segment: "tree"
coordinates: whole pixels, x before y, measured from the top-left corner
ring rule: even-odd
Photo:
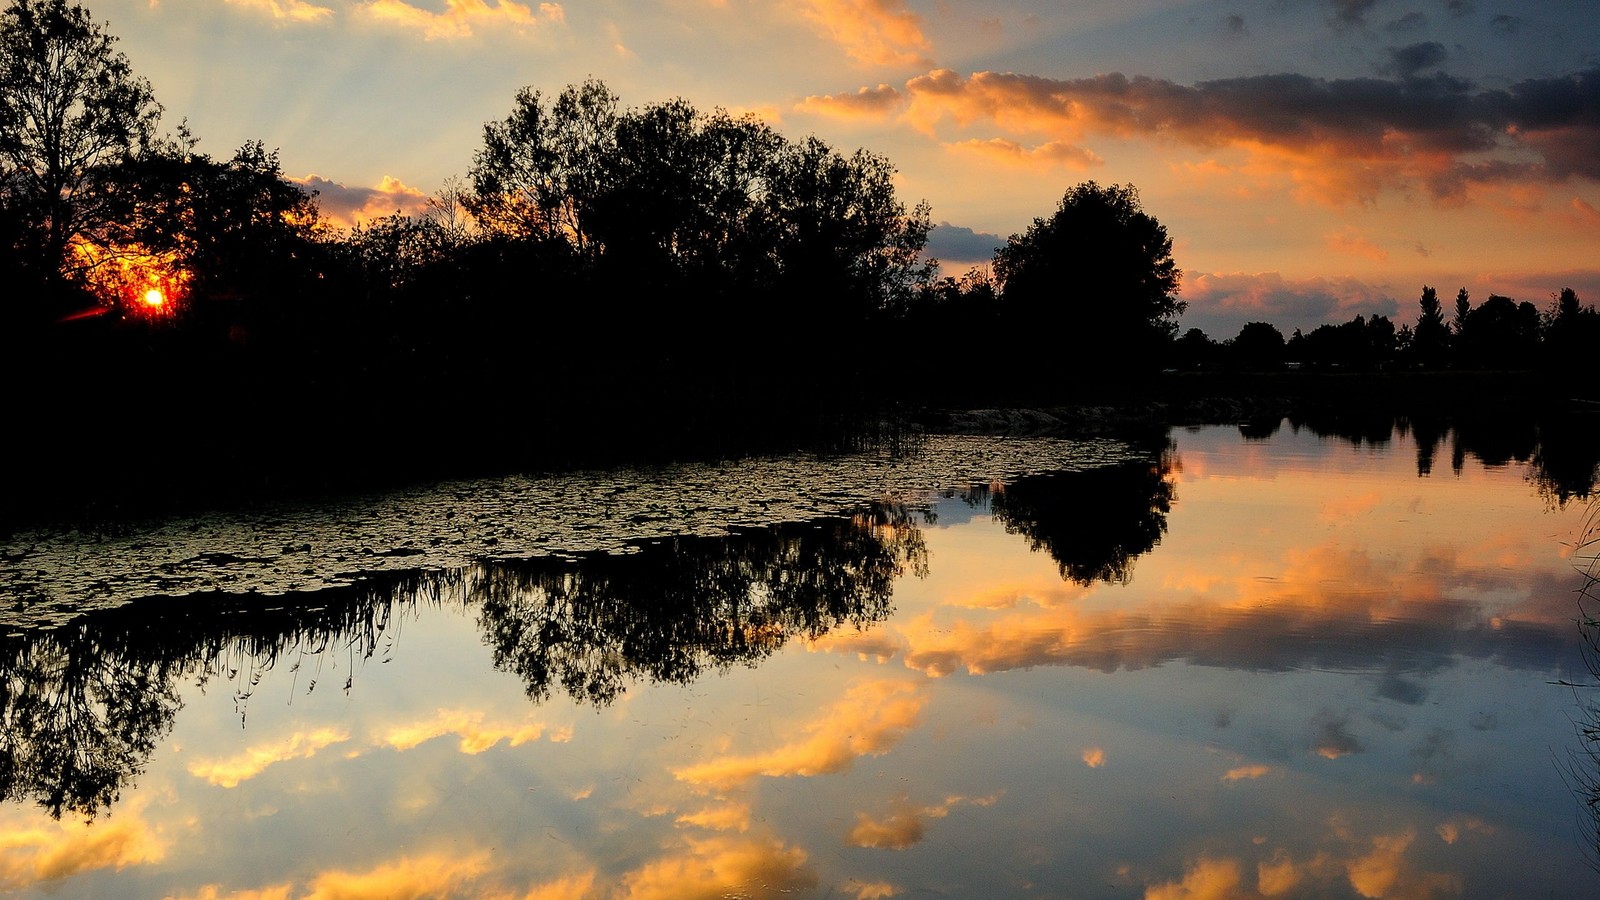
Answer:
[[[1231,343],[1231,354],[1235,362],[1242,367],[1253,369],[1281,369],[1284,361],[1286,343],[1281,331],[1267,322],[1247,322]]]
[[[1441,304],[1433,287],[1424,285],[1419,301],[1420,313],[1416,327],[1411,333],[1409,348],[1410,353],[1421,366],[1432,368],[1443,363],[1448,347],[1450,334],[1444,318]]]
[[[77,275],[69,249],[75,240],[96,241],[108,218],[108,203],[114,188],[103,179],[109,168],[136,156],[151,140],[161,112],[148,81],[134,76],[127,58],[113,49],[116,39],[91,20],[88,10],[63,0],[15,0],[0,16],[0,201],[17,224],[15,251],[25,266],[44,281]]]
[[[1175,334],[1177,317],[1186,306],[1176,298],[1182,276],[1171,255],[1172,242],[1163,225],[1144,211],[1133,185],[1104,187],[1090,180],[1068,189],[1050,219],[1036,218],[1026,231],[1012,236],[993,259],[1010,337],[1035,366],[1049,358],[1052,364],[1083,365],[1089,358],[1102,359],[1107,350],[1127,367],[1150,367]]]

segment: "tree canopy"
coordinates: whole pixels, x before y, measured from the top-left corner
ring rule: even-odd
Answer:
[[[80,274],[93,261],[75,260],[68,251],[76,239],[94,244],[109,223],[114,186],[103,178],[108,166],[132,158],[151,141],[161,110],[146,79],[135,76],[126,57],[114,49],[116,39],[91,20],[88,10],[65,0],[15,0],[0,15],[0,202],[10,223],[12,249],[23,268],[45,281]]]
[[[1172,256],[1172,241],[1163,225],[1143,210],[1137,190],[1131,185],[1102,186],[1089,180],[1068,189],[1050,218],[1036,218],[1026,231],[1012,236],[994,257],[994,270],[1001,289],[1005,319],[1014,339],[1022,339],[1024,330],[1038,339],[1028,341],[1030,353],[1051,355],[1055,365],[1076,368],[1093,347],[1115,347],[1117,358],[1129,365],[1149,366],[1176,331],[1176,319],[1186,307],[1177,297],[1182,276]]]

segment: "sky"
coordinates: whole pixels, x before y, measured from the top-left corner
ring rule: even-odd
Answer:
[[[337,225],[420,208],[425,199],[469,171],[486,122],[505,118],[522,86],[553,94],[591,77],[604,82],[631,108],[681,97],[701,109],[755,114],[794,140],[813,134],[840,150],[869,149],[895,164],[901,200],[931,204],[930,251],[952,277],[987,263],[993,248],[1053,211],[1068,187],[1086,181],[1136,186],[1145,210],[1169,230],[1188,308],[1177,324],[1228,340],[1248,321],[1269,321],[1285,333],[1378,313],[1411,324],[1423,285],[1433,285],[1447,304],[1463,286],[1477,303],[1495,293],[1548,308],[1559,289],[1573,287],[1585,304],[1600,301],[1600,0],[1114,0],[959,2],[955,0],[602,0],[96,0],[87,6],[155,90],[169,131],[184,121],[214,158],[256,139],[279,152],[285,174],[317,191],[323,211]]]

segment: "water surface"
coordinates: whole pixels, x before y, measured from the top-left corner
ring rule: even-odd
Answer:
[[[1590,675],[1578,622],[1587,500],[1550,489],[1530,454],[1433,457],[1435,437],[1402,430],[1338,439],[1301,428],[1196,428],[1151,441],[937,438],[912,457],[812,457],[444,485],[323,507],[266,509],[84,533],[44,531],[9,536],[4,546],[4,738],[0,763],[0,885],[22,896],[213,897],[1071,896],[1588,897],[1597,889],[1585,789],[1600,769],[1585,753]]]

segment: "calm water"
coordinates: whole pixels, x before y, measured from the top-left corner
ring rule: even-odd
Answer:
[[[1403,430],[1348,439],[1283,428],[1180,430],[1153,442],[936,438],[915,457],[806,458],[453,485],[333,505],[144,524],[95,535],[34,532],[1,541],[5,611],[0,889],[54,897],[976,897],[1592,897],[1599,888],[1586,786],[1600,777],[1581,730],[1593,723],[1590,670],[1578,621],[1589,485],[1552,485],[1538,453],[1490,454]]]

